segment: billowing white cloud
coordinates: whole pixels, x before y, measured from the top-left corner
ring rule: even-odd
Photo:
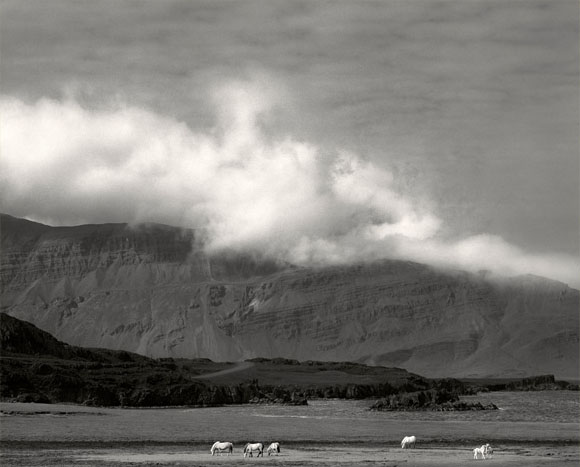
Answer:
[[[540,254],[526,252],[514,245],[510,244],[497,235],[480,234],[457,240],[447,242],[434,238],[422,242],[404,241],[399,244],[398,253],[402,257],[441,266],[458,268],[474,272],[484,270],[502,276],[511,276],[523,274],[532,274],[559,280],[572,286],[578,288],[580,284],[580,261],[578,257],[562,254]]]
[[[577,258],[528,255],[497,237],[482,235],[452,242],[438,237],[442,221],[411,194],[396,191],[392,173],[344,150],[330,150],[289,137],[272,140],[261,123],[280,94],[277,89],[262,82],[234,82],[216,89],[213,95],[218,117],[214,131],[197,132],[180,122],[130,105],[95,109],[85,108],[73,99],[61,101],[43,99],[30,104],[7,96],[0,101],[0,210],[13,214],[60,224],[91,222],[132,222],[151,221],[201,229],[208,235],[207,249],[250,249],[283,260],[301,264],[324,264],[392,257],[476,270],[484,268],[506,274],[533,273],[575,283],[579,268]]]

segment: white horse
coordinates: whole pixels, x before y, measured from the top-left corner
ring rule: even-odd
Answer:
[[[245,458],[248,454],[250,456],[248,457],[253,457],[253,452],[257,451],[258,452],[257,456],[258,458],[261,454],[263,458],[263,444],[261,443],[249,443],[245,445],[244,450],[244,456]]]
[[[490,459],[493,457],[493,448],[488,444],[486,444],[486,450],[485,454],[489,460]]]
[[[233,443],[229,442],[224,442],[216,441],[212,446],[210,450],[212,456],[215,455],[215,452],[218,451],[221,457],[222,452],[227,451],[227,455],[229,456],[233,451]]]
[[[274,453],[276,453],[276,454],[280,453],[280,443],[276,442],[272,442],[267,449],[267,452],[269,456]]]
[[[416,438],[415,436],[405,436],[401,442],[401,447],[402,449],[406,449],[411,447],[415,448]]]
[[[485,458],[487,459],[491,459],[491,456],[493,456],[493,449],[489,443],[488,443],[481,446],[483,449],[485,453]]]
[[[473,450],[474,455],[474,459],[478,459],[480,455],[482,459],[491,458],[493,451],[492,447],[488,443],[480,447]]]
[[[489,443],[485,445],[485,453],[487,457],[487,458],[491,458],[493,455],[493,449]]]

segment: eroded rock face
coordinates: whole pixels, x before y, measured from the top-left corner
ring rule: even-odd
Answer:
[[[89,278],[93,280],[92,287],[100,285],[112,267],[117,270],[123,267],[171,263],[188,263],[191,274],[201,279],[209,279],[207,259],[196,250],[194,232],[156,224],[131,227],[126,224],[85,225],[74,227],[50,227],[9,216],[1,216],[2,246],[0,281],[4,292],[19,291],[40,280],[53,287],[62,282],[61,290],[56,291],[58,296],[74,293],[79,281]],[[154,279],[148,277],[149,271],[145,271],[137,280]]]
[[[283,357],[301,360],[345,360],[400,367],[428,376],[522,376],[549,372],[560,378],[578,378],[578,291],[558,282],[526,276],[498,284],[479,276],[457,271],[440,272],[422,264],[398,261],[314,269],[290,267],[235,254],[206,256],[194,232],[155,224],[132,228],[124,224],[112,224],[54,228],[2,215],[1,260],[2,305],[9,314],[32,322],[65,342],[76,345],[128,350],[155,357],[206,357],[216,361],[233,361],[256,357]]]

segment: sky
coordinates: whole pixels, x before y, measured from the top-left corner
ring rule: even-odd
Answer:
[[[111,222],[158,222],[203,230],[209,250],[249,250],[301,265],[330,264],[386,258],[406,259],[474,271],[484,269],[507,275],[532,273],[580,286],[579,7],[577,0],[420,0],[346,1],[48,0],[0,0],[0,212],[53,225]]]

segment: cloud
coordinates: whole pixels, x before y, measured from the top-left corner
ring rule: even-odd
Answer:
[[[258,251],[275,258],[299,264],[324,264],[388,258],[406,258],[437,265],[476,270],[484,268],[506,274],[535,273],[574,283],[578,274],[578,261],[567,256],[531,256],[495,236],[481,235],[459,240],[441,239],[442,221],[431,208],[409,193],[401,192],[394,174],[349,151],[321,147],[289,137],[273,139],[267,135],[267,119],[274,105],[282,105],[287,98],[280,87],[259,78],[249,81],[227,83],[215,88],[212,97],[216,111],[216,125],[212,131],[195,131],[183,123],[141,108],[117,104],[111,107],[87,108],[71,97],[62,101],[42,99],[32,103],[9,97],[1,98],[0,169],[0,209],[12,214],[57,224],[96,222],[158,222],[200,229],[207,234],[209,250],[233,249]]]
[[[580,262],[578,257],[562,254],[541,254],[525,252],[520,248],[507,242],[499,236],[487,234],[478,234],[454,241],[444,241],[433,238],[422,242],[404,241],[399,244],[398,253],[402,257],[443,267],[452,267],[475,272],[482,270],[504,277],[526,274],[531,274],[559,280],[572,286],[578,288],[580,284]]]

